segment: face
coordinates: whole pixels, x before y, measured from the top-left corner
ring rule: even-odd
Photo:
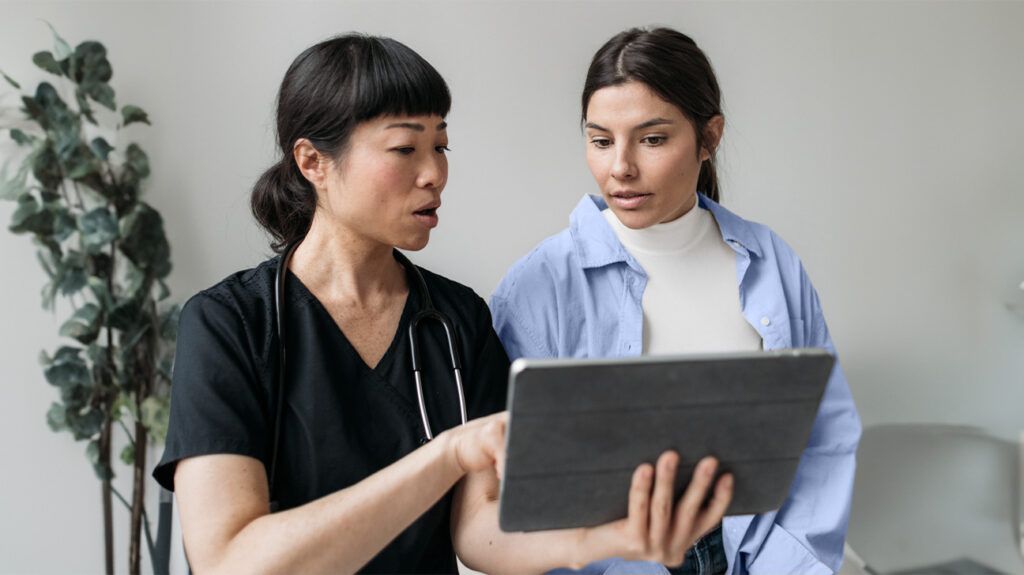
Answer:
[[[347,148],[339,161],[329,163],[318,188],[319,206],[331,220],[362,237],[380,244],[410,250],[419,250],[427,245],[431,230],[438,225],[438,210],[441,205],[440,196],[446,184],[448,171],[447,151],[448,139],[444,118],[433,116],[384,116],[360,123],[352,132]]]
[[[698,149],[694,127],[677,106],[662,99],[643,83],[629,82],[596,90],[590,99],[586,112],[587,162],[604,198],[619,220],[629,228],[639,229],[676,219],[693,207],[696,201],[696,186],[702,162],[710,157],[707,149]],[[721,116],[716,116],[708,125],[708,143],[713,150],[721,134]]]

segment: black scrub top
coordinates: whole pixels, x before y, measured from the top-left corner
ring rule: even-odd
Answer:
[[[278,495],[281,510],[296,507],[350,486],[410,453],[426,441],[416,397],[407,327],[424,300],[412,280],[398,330],[388,350],[375,368],[367,367],[324,307],[293,273],[286,278],[287,388],[278,463]],[[273,258],[252,269],[239,272],[191,298],[181,311],[172,384],[170,419],[164,454],[153,475],[160,484],[173,492],[175,464],[181,459],[207,454],[238,454],[256,458],[269,468],[271,435],[276,395],[271,393],[279,359],[273,306],[275,273],[279,258]],[[422,269],[433,305],[453,321],[462,361],[464,388],[469,419],[503,410],[506,402],[509,360],[493,329],[487,305],[472,289]],[[457,566],[450,536],[451,491],[363,567],[363,572],[412,573],[457,573]],[[460,423],[459,403],[443,329],[434,321],[420,323],[420,352],[425,398],[434,434]]]

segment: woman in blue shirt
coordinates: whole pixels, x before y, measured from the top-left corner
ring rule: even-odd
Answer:
[[[645,354],[820,347],[835,353],[818,298],[797,255],[768,227],[744,220],[720,206],[714,156],[724,127],[718,83],[708,59],[689,37],[669,28],[627,30],[613,37],[594,55],[581,97],[588,165],[602,194],[583,197],[571,215],[569,228],[546,240],[512,267],[491,298],[494,326],[511,360],[520,357],[613,357]],[[689,549],[679,573],[832,573],[839,570],[849,513],[860,422],[842,370],[837,364],[827,386],[819,412],[788,497],[779,510],[759,515],[727,517]],[[667,573],[661,564],[608,560],[586,566],[586,573]]]

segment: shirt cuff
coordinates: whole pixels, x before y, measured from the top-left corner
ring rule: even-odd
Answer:
[[[749,564],[747,571],[750,575],[778,575],[787,573],[805,575],[834,575],[833,570],[819,560],[791,534],[783,528],[776,524],[770,531],[754,561]]]

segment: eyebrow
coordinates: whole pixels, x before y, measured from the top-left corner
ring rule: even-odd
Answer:
[[[644,122],[634,127],[633,130],[640,130],[654,126],[672,124],[671,120],[665,118],[657,117]],[[593,122],[586,122],[585,128],[593,129],[607,132],[611,132],[608,129]]]
[[[423,124],[412,122],[399,122],[388,125],[385,129],[398,128],[410,129],[419,132],[424,132],[426,129]],[[445,130],[448,126],[446,122],[443,121],[437,125],[436,130],[439,131]]]

